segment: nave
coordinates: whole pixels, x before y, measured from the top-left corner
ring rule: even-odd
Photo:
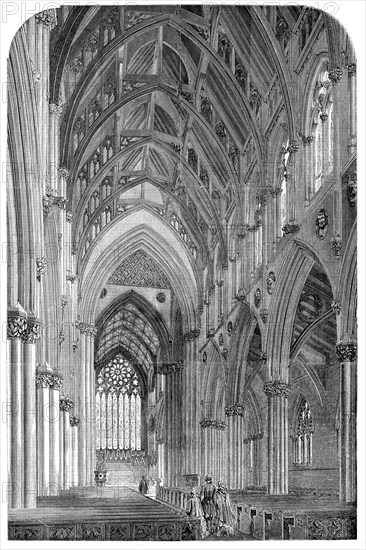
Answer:
[[[7,267],[7,359],[6,374],[7,475],[4,492],[12,536],[20,539],[52,537],[47,529],[26,527],[32,513],[52,523],[59,503],[75,493],[75,522],[53,532],[53,537],[110,537],[108,501],[91,506],[87,491],[126,489],[133,514],[154,518],[139,537],[201,538],[200,526],[188,531],[186,513],[189,498],[199,498],[206,521],[231,502],[235,538],[314,540],[356,539],[357,493],[357,82],[357,56],[347,30],[328,11],[299,5],[80,5],[46,9],[27,19],[13,38],[8,58]],[[116,536],[134,538],[138,529],[123,504],[116,519],[129,527],[116,530]],[[220,496],[210,504],[200,497],[208,475]],[[143,475],[149,490],[145,498],[136,492]]]

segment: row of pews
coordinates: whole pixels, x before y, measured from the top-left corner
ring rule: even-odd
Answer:
[[[250,536],[258,540],[334,540],[357,539],[357,514],[355,505],[340,503],[336,496],[320,496],[316,494],[270,495],[265,494],[261,491],[256,492],[230,491],[230,496],[233,509],[236,514],[238,531]],[[157,498],[161,501],[166,502],[178,508],[184,509],[190,492],[186,489],[159,487]]]
[[[75,489],[62,492],[61,496],[38,498],[36,509],[9,510],[8,519],[8,540],[59,540],[134,541],[157,541],[198,540],[200,535],[200,526],[197,520],[188,522],[184,513],[173,507],[145,496],[127,487],[118,487],[114,488],[89,488],[88,492]]]
[[[253,495],[231,495],[240,519],[240,525],[242,530],[249,533],[258,540],[332,540],[357,539],[357,529],[356,508],[352,505],[340,504],[338,500],[326,497],[289,495],[273,496],[251,494]]]

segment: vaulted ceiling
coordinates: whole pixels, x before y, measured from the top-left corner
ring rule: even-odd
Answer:
[[[214,262],[227,265],[228,227],[234,211],[239,218],[244,210],[244,186],[265,185],[264,160],[267,146],[259,112],[259,102],[266,102],[274,86],[278,92],[276,98],[285,110],[290,134],[293,130],[286,60],[280,45],[280,38],[270,24],[270,14],[260,7],[180,6],[176,5],[132,6],[65,6],[59,10],[58,22],[51,35],[50,101],[63,104],[60,139],[61,164],[69,169],[67,196],[73,216],[72,239],[75,267],[83,292],[98,295],[116,269],[112,251],[122,246],[126,264],[137,250],[156,261],[168,284],[176,293],[187,323],[194,326],[197,307],[202,298],[206,278],[212,276]],[[276,18],[292,30],[300,12],[294,8],[282,8]],[[249,179],[255,165],[257,176]]]
[[[274,48],[269,48],[261,10],[235,7],[222,10],[211,6],[81,7],[65,8],[62,13],[63,22],[53,30],[51,60],[51,97],[65,103],[61,133],[61,162],[71,170],[68,198],[75,218],[73,241],[81,272],[101,231],[118,218],[126,217],[137,201],[166,219],[169,227],[173,213],[179,218],[178,232],[193,257],[191,261],[210,265],[212,260],[204,231],[213,227],[214,240],[220,242],[222,261],[226,261],[226,238],[222,217],[232,201],[240,207],[240,182],[245,172],[239,155],[250,139],[254,143],[258,163],[262,157],[264,145],[253,101],[253,93],[265,97],[277,74]],[[295,25],[294,15],[285,9],[289,24]],[[111,183],[107,191],[103,190],[104,181]]]

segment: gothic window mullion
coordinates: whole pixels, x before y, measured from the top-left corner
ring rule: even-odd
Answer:
[[[132,440],[131,435],[131,394],[129,394],[128,397],[128,414],[129,432],[129,448],[131,448],[131,444]]]

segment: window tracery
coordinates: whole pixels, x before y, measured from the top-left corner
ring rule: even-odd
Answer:
[[[101,114],[102,110],[101,101],[101,95],[100,90],[97,94],[89,104],[88,109],[88,119],[89,127],[98,119]]]
[[[96,385],[96,449],[118,449],[141,450],[141,387],[137,374],[131,365],[122,355],[118,354],[102,369],[97,378]]]
[[[279,174],[281,194],[280,201],[280,205],[281,217],[280,221],[281,223],[281,227],[285,225],[287,218],[287,203],[288,199],[287,194],[287,181],[289,176],[288,171],[288,163],[290,154],[289,149],[289,141],[287,141],[286,146],[281,148],[280,154],[281,156],[281,161],[279,167]]]
[[[83,113],[82,115],[78,117],[74,125],[73,130],[73,145],[74,153],[75,153],[85,135],[86,129],[85,116]]]
[[[293,435],[293,463],[304,466],[311,464],[312,460],[312,439],[314,431],[314,424],[309,404],[303,395],[302,397],[297,412],[294,434]]]
[[[327,62],[324,62],[316,81],[313,94],[311,135],[313,136],[312,145],[312,155],[314,170],[312,177],[311,194],[315,194],[324,182],[326,177],[332,173],[333,169],[333,95],[332,84],[328,77]]]
[[[90,178],[93,178],[99,171],[101,167],[100,154],[100,147],[98,147],[98,148],[93,154],[89,162],[90,170]]]

